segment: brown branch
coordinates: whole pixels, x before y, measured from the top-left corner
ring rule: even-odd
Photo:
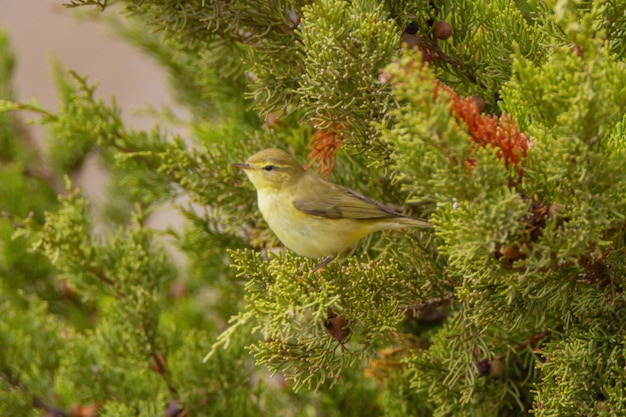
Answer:
[[[543,339],[549,335],[549,332],[545,331],[531,337],[515,346],[513,352],[517,353],[529,346],[533,345],[542,339]],[[512,352],[506,352],[494,358],[494,360],[503,360],[510,356]]]
[[[44,403],[41,399],[36,396],[33,396],[33,406],[34,408],[43,410],[46,413],[43,415],[50,417],[68,417],[68,414],[63,411],[63,410],[51,407]]]
[[[410,47],[418,47],[423,53],[427,54],[431,57],[431,61],[435,59],[446,63],[462,71],[471,83],[472,82],[486,89],[486,85],[478,80],[475,74],[467,72],[463,62],[448,55],[447,55],[435,41],[428,39],[420,35],[412,35],[405,33],[401,37],[401,42],[405,43]]]
[[[176,396],[177,394],[177,390],[173,385],[170,378],[168,373],[166,361],[162,354],[155,349],[151,340],[151,354],[154,361],[154,365],[148,368],[160,375],[165,383],[170,393]]]
[[[413,312],[413,316],[416,317],[423,315],[432,313],[436,309],[442,306],[451,304],[454,298],[454,293],[448,293],[442,297],[430,299],[430,300],[422,302],[417,302],[413,304],[408,305],[399,307],[399,309]]]

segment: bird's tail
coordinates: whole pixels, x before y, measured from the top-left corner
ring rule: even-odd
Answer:
[[[429,229],[433,228],[433,225],[426,220],[402,215],[398,215],[400,216],[389,219],[389,229],[400,229],[412,227],[418,227],[422,228]]]

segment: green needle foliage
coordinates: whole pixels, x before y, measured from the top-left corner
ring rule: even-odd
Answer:
[[[65,6],[91,11],[123,38],[159,62],[169,75],[175,99],[190,111],[185,138],[169,132],[165,123],[143,132],[128,126],[114,100],[104,101],[89,77],[55,66],[60,103],[55,113],[35,102],[16,102],[12,90],[13,57],[7,34],[0,34],[0,411],[2,416],[473,416],[622,416],[626,414],[626,59],[625,2],[560,0],[426,1],[315,0],[309,1],[72,0]],[[433,231],[384,232],[364,238],[350,255],[314,272],[317,262],[283,250],[257,210],[254,189],[242,173],[230,166],[267,147],[281,147],[337,182],[433,223]],[[96,156],[111,176],[104,206],[90,202],[72,182],[90,156]],[[150,227],[153,214],[165,204],[186,219],[182,227],[161,233]],[[24,121],[42,124],[48,132],[42,152]]]

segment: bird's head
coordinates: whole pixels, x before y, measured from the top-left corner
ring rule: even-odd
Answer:
[[[236,163],[231,165],[243,169],[255,187],[258,191],[273,190],[277,190],[292,184],[295,182],[306,172],[296,159],[286,152],[280,149],[274,148],[269,148],[258,152],[252,156],[244,163]]]

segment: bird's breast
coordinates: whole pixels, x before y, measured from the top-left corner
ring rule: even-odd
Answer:
[[[299,255],[317,258],[328,256],[335,256],[350,248],[364,235],[362,226],[351,219],[331,219],[309,215],[295,208],[291,196],[278,192],[258,193],[258,206],[266,222],[279,239],[285,246]]]

